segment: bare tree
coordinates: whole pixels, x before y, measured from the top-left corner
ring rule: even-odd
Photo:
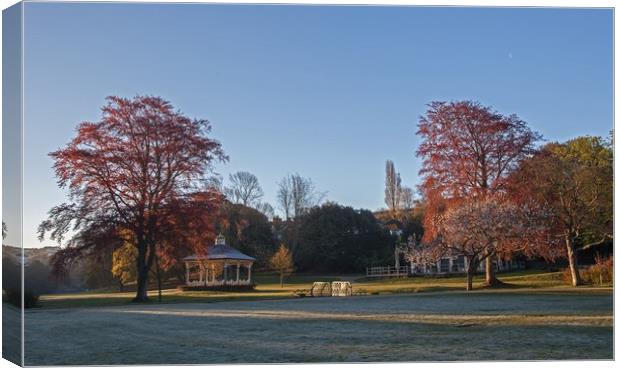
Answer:
[[[256,209],[263,214],[269,219],[271,219],[274,217],[275,213],[274,209],[269,203],[265,202],[260,202],[256,204],[255,209]]]
[[[395,171],[394,164],[391,160],[387,160],[386,163],[385,191],[385,202],[390,212],[394,215],[397,213],[401,205],[402,191],[400,174]]]
[[[401,191],[401,206],[404,210],[408,211],[412,209],[414,207],[415,203],[412,189],[408,187],[403,187]]]
[[[326,196],[326,192],[319,192],[310,178],[305,178],[297,174],[292,174],[280,180],[277,196],[279,206],[282,209],[287,220],[291,218],[297,217],[309,208],[318,205]]]
[[[278,185],[277,199],[279,207],[281,208],[284,213],[285,219],[288,220],[291,218],[293,212],[292,207],[292,185],[289,177],[287,176],[280,181]]]
[[[264,194],[256,176],[254,174],[244,171],[240,171],[229,175],[229,179],[230,183],[229,186],[225,187],[224,192],[231,202],[243,204],[245,206],[253,206],[257,205]]]

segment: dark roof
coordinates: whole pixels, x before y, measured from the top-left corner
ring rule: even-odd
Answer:
[[[255,258],[249,256],[227,245],[223,244],[216,244],[207,248],[207,255],[193,255],[183,258],[183,260],[208,260],[225,259],[240,260],[255,261]]]
[[[249,256],[244,254],[237,250],[227,245],[226,244],[224,236],[220,233],[216,238],[214,246],[208,246],[207,249],[206,255],[193,255],[183,258],[183,260],[213,260],[220,259],[222,260],[227,259],[234,260],[255,261],[255,258]]]
[[[183,258],[183,260],[196,260],[200,259],[205,260],[226,259],[239,260],[255,261],[255,258],[248,256],[237,250],[229,246],[225,245],[214,245],[208,247],[206,256],[202,255],[193,255]]]

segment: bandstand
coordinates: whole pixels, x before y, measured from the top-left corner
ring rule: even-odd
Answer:
[[[203,287],[208,288],[212,287],[233,286],[238,286],[242,287],[252,285],[252,266],[255,259],[227,245],[226,245],[224,236],[220,234],[216,239],[215,244],[207,247],[206,255],[192,255],[181,259],[185,263],[186,271],[186,287]]]

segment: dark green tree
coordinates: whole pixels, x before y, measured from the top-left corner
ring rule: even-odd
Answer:
[[[227,244],[257,259],[257,266],[262,267],[268,266],[270,258],[277,248],[268,218],[261,212],[253,208],[239,204],[225,202],[220,209],[222,219],[219,225],[219,230],[226,238]]]
[[[360,272],[368,266],[375,264],[384,264],[390,260],[393,254],[394,239],[387,230],[383,229],[373,214],[367,210],[358,210],[331,202],[329,202],[319,207],[314,207],[298,219],[298,243],[294,250],[294,260],[299,270],[322,272]]]

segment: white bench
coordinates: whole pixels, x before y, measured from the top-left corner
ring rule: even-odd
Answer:
[[[346,281],[336,281],[331,283],[331,290],[332,296],[351,296],[352,294],[352,286],[350,282]]]
[[[331,296],[332,296],[332,291],[331,284],[328,282],[314,282],[310,292],[310,295],[314,297]]]

